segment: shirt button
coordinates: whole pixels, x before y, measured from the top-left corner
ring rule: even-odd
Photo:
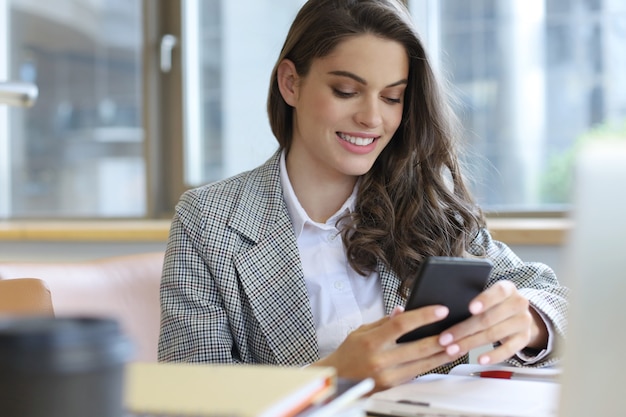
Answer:
[[[338,290],[342,290],[344,287],[344,283],[341,281],[337,281],[334,283],[334,287]]]

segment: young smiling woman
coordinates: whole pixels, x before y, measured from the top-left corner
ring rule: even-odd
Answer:
[[[254,170],[186,192],[181,198],[171,225],[161,285],[161,328],[158,359],[168,361],[272,364],[286,366],[334,366],[343,377],[374,378],[377,390],[393,386],[427,372],[444,372],[467,359],[470,350],[490,343],[495,347],[478,358],[482,364],[507,360],[520,365],[543,366],[555,362],[554,346],[565,334],[567,289],[561,286],[552,270],[546,265],[521,261],[504,243],[494,241],[485,227],[485,220],[466,186],[456,152],[456,143],[461,137],[406,8],[398,0],[309,0],[295,18],[271,76],[268,104],[269,121],[280,148],[266,163]],[[471,317],[438,335],[399,345],[395,340],[410,330],[444,318],[449,313],[443,305],[402,312],[408,286],[427,256],[475,256],[488,258],[495,264],[486,289],[470,303]]]
[[[351,37],[342,42],[328,55],[313,61],[305,77],[297,74],[295,63],[285,58],[279,64],[277,70],[278,85],[284,101],[293,108],[293,135],[289,151],[286,156],[286,164],[290,182],[300,203],[312,220],[323,223],[340,208],[352,192],[357,179],[369,171],[380,154],[391,140],[402,119],[402,103],[407,81],[409,66],[407,53],[402,44],[373,35],[366,34]]]

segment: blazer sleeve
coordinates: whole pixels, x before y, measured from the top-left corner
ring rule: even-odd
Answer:
[[[224,304],[211,270],[201,255],[200,237],[204,228],[202,222],[206,221],[191,194],[182,197],[172,221],[165,257],[160,290],[161,318],[158,352],[158,360],[162,362],[199,362],[232,363],[240,362],[233,338]]]
[[[567,325],[567,314],[569,289],[560,284],[553,270],[545,264],[536,262],[524,262],[504,243],[494,240],[486,229],[482,229],[476,237],[470,246],[470,252],[476,255],[485,255],[494,263],[494,268],[490,276],[488,286],[492,285],[499,280],[510,280],[515,284],[519,292],[528,299],[532,307],[539,311],[550,327],[555,338],[554,345],[557,349],[532,365],[538,367],[552,365],[559,360],[557,355],[558,349],[565,337]],[[519,358],[515,357],[510,360],[512,365],[521,366],[525,364]]]

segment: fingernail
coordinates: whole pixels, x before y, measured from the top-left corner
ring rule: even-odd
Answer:
[[[479,301],[475,301],[470,304],[469,309],[472,314],[476,314],[480,313],[483,309],[483,304],[480,302]]]
[[[490,362],[490,358],[487,356],[481,356],[479,359],[479,363],[483,365],[485,365],[489,363]]]
[[[453,341],[453,337],[452,334],[448,333],[445,333],[440,336],[439,341],[440,345],[445,346],[452,342]]]
[[[453,355],[457,354],[460,350],[460,348],[458,345],[454,344],[455,345],[451,345],[446,348],[446,353],[449,355]]]
[[[435,309],[435,313],[436,317],[441,318],[446,317],[448,314],[448,308],[444,306],[440,306]]]

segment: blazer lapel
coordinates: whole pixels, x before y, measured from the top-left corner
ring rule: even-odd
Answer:
[[[240,208],[231,220],[231,226],[251,240],[253,244],[235,257],[235,266],[255,317],[264,333],[278,365],[302,365],[316,361],[319,357],[314,322],[306,289],[293,227],[285,206],[280,185],[278,157],[278,152],[267,164],[260,168],[260,175],[253,178],[242,193]]]
[[[389,315],[396,306],[400,306],[404,307],[406,301],[399,292],[399,288],[401,283],[399,278],[379,260],[377,264],[383,295],[383,302],[386,314]]]

